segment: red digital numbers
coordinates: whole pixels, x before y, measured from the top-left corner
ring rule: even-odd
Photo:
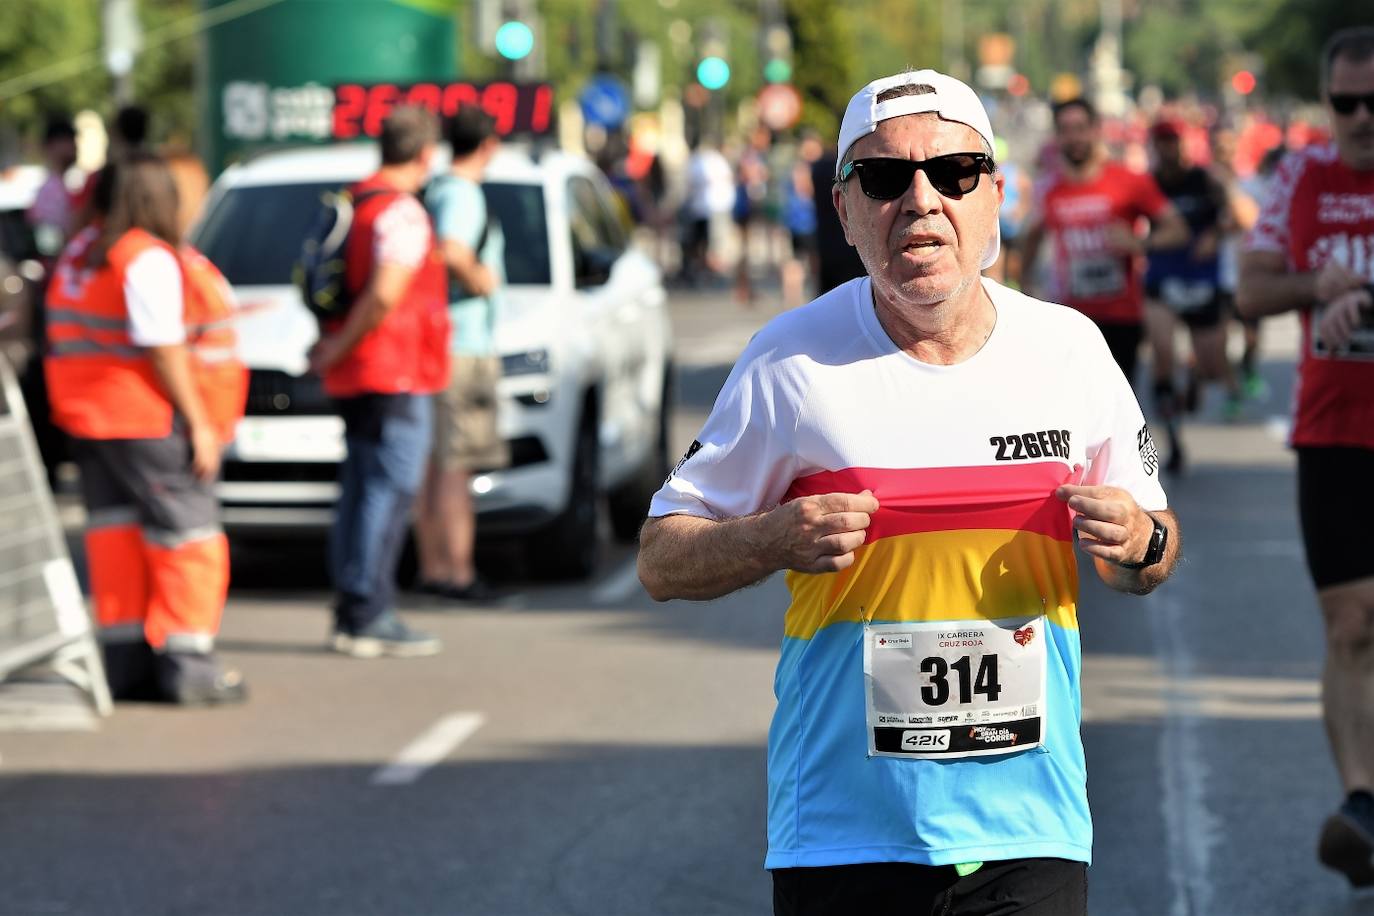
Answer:
[[[418,105],[447,117],[466,105],[478,105],[494,118],[497,133],[503,136],[515,133],[545,134],[551,130],[553,118],[553,90],[548,84],[522,84],[498,82],[482,85],[455,81],[455,83],[421,83],[402,85],[391,83],[367,84],[344,84],[337,86],[333,123],[335,139],[348,140],[364,136],[377,137],[386,118],[397,105]]]

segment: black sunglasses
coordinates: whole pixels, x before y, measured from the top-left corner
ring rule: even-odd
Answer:
[[[1353,114],[1361,103],[1370,114],[1374,114],[1374,93],[1368,94],[1333,94],[1327,95],[1333,110],[1340,115],[1347,116]]]
[[[836,181],[843,184],[852,174],[857,174],[863,194],[877,200],[892,200],[901,197],[910,186],[918,169],[924,172],[931,185],[943,196],[957,199],[977,188],[982,172],[992,173],[993,166],[992,158],[982,153],[954,153],[919,161],[896,158],[869,158],[853,160],[845,164]]]

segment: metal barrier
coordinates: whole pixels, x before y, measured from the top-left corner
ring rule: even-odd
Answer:
[[[107,716],[113,707],[91,623],[15,377],[7,361],[0,355],[0,518],[0,682],[17,670],[44,663],[88,693],[98,713]]]

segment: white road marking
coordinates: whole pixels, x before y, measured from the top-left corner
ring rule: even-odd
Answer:
[[[1287,443],[1291,425],[1291,419],[1286,416],[1274,415],[1267,418],[1265,422],[1265,428],[1268,434],[1275,440],[1281,443]]]
[[[1161,782],[1161,811],[1165,825],[1169,877],[1173,892],[1171,916],[1203,916],[1211,913],[1210,852],[1216,841],[1217,819],[1207,810],[1206,788],[1209,772],[1200,744],[1198,711],[1176,692],[1167,697],[1168,712],[1159,743],[1159,766]],[[1186,681],[1193,675],[1194,663],[1182,634],[1182,609],[1177,596],[1171,594],[1155,596],[1156,610],[1150,617],[1163,674],[1172,682]]]
[[[423,734],[400,751],[390,763],[376,772],[370,781],[372,785],[401,785],[413,783],[476,732],[486,721],[485,714],[473,712],[462,712],[449,715],[441,719]]]
[[[599,583],[592,591],[590,596],[593,604],[598,606],[618,603],[627,599],[640,587],[638,578],[636,557],[631,556],[618,568]]]

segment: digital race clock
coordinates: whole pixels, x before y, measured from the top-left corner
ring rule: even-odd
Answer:
[[[453,115],[462,105],[478,105],[494,118],[497,135],[526,134],[541,135],[551,132],[553,121],[553,89],[547,84],[500,82],[478,84],[463,82],[438,83],[349,83],[336,86],[332,125],[334,140],[347,140],[377,136],[387,115],[397,106],[420,105],[444,117]]]

